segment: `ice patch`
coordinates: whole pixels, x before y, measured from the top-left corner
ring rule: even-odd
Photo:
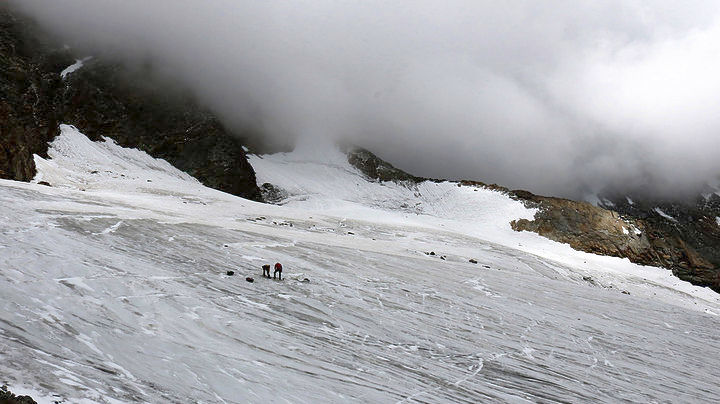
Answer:
[[[115,232],[118,228],[122,225],[123,221],[120,221],[111,226],[98,233],[93,233],[96,235],[103,235]]]
[[[634,205],[634,201],[628,196],[626,196],[626,198],[627,202],[631,205]]]
[[[84,66],[84,62],[86,62],[93,58],[91,56],[80,59],[76,59],[76,62],[73,64],[64,69],[60,74],[61,78],[64,80],[67,76],[68,75],[76,71]]]
[[[261,257],[246,255],[242,255],[241,258],[250,261],[267,261],[267,259]]]
[[[654,208],[654,211],[662,217],[674,222],[677,222],[677,220],[673,217],[667,214],[658,207]]]

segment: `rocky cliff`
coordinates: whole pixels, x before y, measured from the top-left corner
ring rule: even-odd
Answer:
[[[691,198],[672,200],[667,198],[609,193],[600,197],[600,206],[643,221],[652,231],[650,235],[672,246],[664,250],[665,255],[671,255],[673,244],[696,254],[688,254],[685,264],[678,267],[668,266],[682,278],[697,284],[711,286],[716,290],[720,290],[720,238],[720,190],[716,187]]]
[[[358,169],[369,178],[373,180],[380,181],[408,182],[415,183],[425,180],[427,178],[417,177],[395,167],[391,164],[381,159],[371,152],[365,149],[357,147],[345,147],[344,151],[348,157],[348,162],[353,166]]]
[[[513,197],[523,201],[526,205],[540,209],[532,222],[524,219],[510,223],[515,231],[531,231],[556,241],[569,244],[575,249],[592,253],[626,258],[638,264],[664,267],[672,270],[677,277],[697,285],[710,287],[720,293],[720,267],[715,259],[715,253],[707,249],[700,249],[690,232],[686,233],[656,220],[652,220],[645,216],[626,212],[619,212],[595,206],[590,203],[538,196],[524,191],[510,191]],[[715,239],[715,248],[720,247],[720,240]]]
[[[0,5],[0,139],[0,178],[28,181],[36,175],[32,154],[45,157],[48,143],[57,135],[59,123],[73,124],[94,141],[103,136],[110,137],[125,147],[140,148],[155,157],[162,158],[211,187],[250,199],[261,200],[254,172],[247,160],[242,146],[247,134],[233,133],[224,127],[214,115],[198,106],[193,97],[165,81],[153,77],[150,68],[132,69],[97,58],[86,60],[81,68],[63,77],[59,74],[81,57],[41,33],[31,21],[10,11],[6,6]]]

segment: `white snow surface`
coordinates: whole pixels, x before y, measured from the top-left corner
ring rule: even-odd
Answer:
[[[677,222],[677,220],[675,218],[661,210],[659,207],[654,208],[654,210],[657,214],[664,218],[669,220],[673,222]]]
[[[88,61],[89,60],[93,58],[91,57],[86,57],[82,59],[76,59],[76,62],[73,64],[64,69],[60,74],[61,78],[64,80],[67,76],[68,75],[78,70],[84,66],[84,62]]]
[[[520,217],[531,218],[534,212],[498,192],[448,183],[423,183],[416,187],[368,181],[331,147],[251,158],[260,182],[271,182],[291,194],[282,206],[257,203],[212,190],[166,163],[108,141],[92,143],[73,127],[63,125],[61,135],[54,141],[47,160],[36,157],[38,178],[54,186],[0,180],[0,374],[11,390],[28,391],[40,402],[308,402],[714,402],[720,394],[718,294],[676,279],[668,270],[634,265],[625,260],[582,253],[527,232],[514,233],[507,222]],[[283,282],[261,278],[260,265],[279,261],[285,265]]]

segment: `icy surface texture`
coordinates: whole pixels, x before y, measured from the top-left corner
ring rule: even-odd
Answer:
[[[291,193],[284,206],[259,204],[205,188],[165,163],[109,143],[90,143],[73,128],[65,127],[48,160],[38,159],[41,178],[54,187],[0,180],[0,372],[12,389],[38,392],[45,401],[65,399],[69,402],[434,402],[530,401],[599,402],[713,402],[720,394],[718,294],[677,280],[663,269],[636,266],[624,260],[581,253],[529,233],[513,233],[506,221],[533,214],[500,193],[446,184],[423,184],[417,189],[369,182],[338,158],[304,160],[300,154],[257,157],[253,162],[261,182],[273,182]],[[261,278],[262,263],[284,263],[283,282]]]

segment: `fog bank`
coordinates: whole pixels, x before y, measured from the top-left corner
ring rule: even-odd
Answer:
[[[669,195],[720,174],[720,113],[720,11],[715,1],[510,1],[335,1],[141,0],[24,0],[10,2],[33,16],[77,50],[116,57],[127,62],[150,61],[161,71],[185,83],[231,127],[250,124],[279,139],[311,137],[352,140],[416,175],[474,179],[545,194],[577,197],[609,186],[648,187]]]

